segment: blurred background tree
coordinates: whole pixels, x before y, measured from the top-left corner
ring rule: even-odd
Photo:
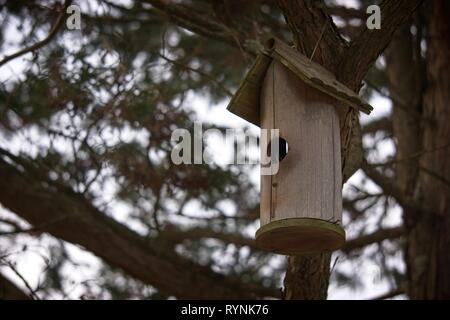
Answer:
[[[258,298],[325,299],[330,291],[336,297],[376,297],[448,298],[450,293],[450,178],[448,117],[449,67],[449,3],[442,1],[382,1],[382,29],[369,31],[365,26],[365,8],[374,1],[269,1],[201,0],[165,1],[161,0],[127,1],[101,0],[72,2],[82,8],[81,30],[68,30],[63,22],[65,9],[72,1],[4,1],[0,1],[0,207],[0,298],[160,299],[175,298]],[[308,56],[316,49],[313,59],[335,73],[338,79],[364,95],[380,112],[360,121],[351,113],[345,126],[350,147],[363,158],[360,169],[344,186],[344,224],[350,240],[340,252],[309,257],[283,257],[260,251],[253,243],[253,233],[258,225],[259,203],[257,167],[250,165],[175,165],[170,161],[172,131],[177,128],[193,129],[193,122],[204,117],[197,105],[203,101],[210,107],[205,113],[226,106],[267,35],[280,37]],[[228,127],[213,119],[202,126],[225,131]],[[7,56],[25,50],[13,59]]]

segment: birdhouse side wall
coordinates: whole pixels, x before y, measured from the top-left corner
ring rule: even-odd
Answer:
[[[287,68],[279,62],[274,60],[266,73],[261,93],[261,129],[279,129],[280,137],[287,141],[289,150],[287,155],[279,164],[278,174],[261,176],[261,210],[260,214],[262,226],[273,221],[292,218],[311,218],[320,219],[334,223],[340,223],[342,216],[342,180],[339,118],[335,106],[338,102],[334,99],[306,84]],[[261,158],[267,152],[268,144],[261,145]]]

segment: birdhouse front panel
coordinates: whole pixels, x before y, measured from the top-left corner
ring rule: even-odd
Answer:
[[[278,172],[273,175],[261,175],[261,228],[257,234],[257,241],[263,248],[276,252],[288,254],[311,253],[332,250],[341,245],[345,239],[340,225],[342,209],[341,187],[342,183],[341,170],[340,139],[339,118],[335,108],[336,100],[305,83],[279,61],[274,60],[268,68],[261,91],[260,106],[261,129],[279,129],[279,143],[283,150],[285,141],[288,149],[286,155],[279,155],[280,159]],[[272,141],[269,136],[266,142],[261,144],[261,158],[266,157],[269,152]]]

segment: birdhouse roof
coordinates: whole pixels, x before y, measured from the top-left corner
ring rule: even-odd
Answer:
[[[336,99],[344,105],[351,107],[368,115],[374,109],[353,91],[343,84],[339,82],[332,73],[320,65],[312,61],[285,43],[278,39],[270,39],[267,43],[266,49],[259,53],[253,65],[246,75],[243,81],[227,107],[229,111],[260,127],[260,93],[265,75],[272,60],[277,60],[307,84]]]

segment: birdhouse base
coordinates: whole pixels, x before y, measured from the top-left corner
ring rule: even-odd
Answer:
[[[256,233],[256,240],[257,246],[264,250],[286,255],[304,255],[328,252],[339,249],[345,242],[345,232],[343,228],[337,224],[329,222],[324,220],[312,218],[286,218],[288,219],[276,220],[271,222],[259,228]]]

